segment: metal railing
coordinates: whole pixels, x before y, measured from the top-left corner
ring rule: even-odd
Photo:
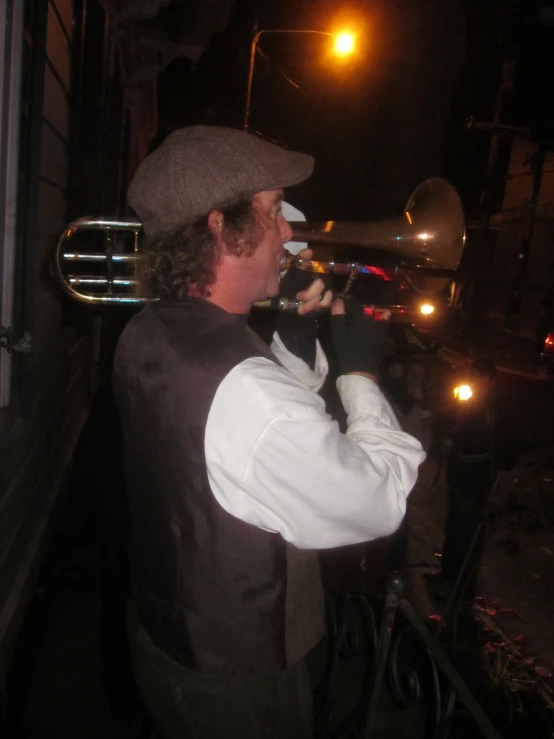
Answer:
[[[444,651],[404,595],[405,582],[396,572],[389,581],[378,633],[377,626],[379,620],[374,607],[367,596],[360,592],[329,591],[328,596],[328,662],[319,698],[319,717],[316,739],[371,739],[375,732],[379,706],[386,684],[395,706],[406,709],[425,704],[423,733],[417,733],[418,727],[412,724],[410,736],[432,739],[446,739],[455,721],[461,718],[472,723],[475,729],[471,736],[481,736],[487,739],[502,739],[487,715]],[[337,694],[344,691],[340,662],[358,660],[361,677],[357,700],[341,718],[336,716]]]

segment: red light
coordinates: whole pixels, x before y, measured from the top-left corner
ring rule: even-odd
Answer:
[[[363,310],[365,315],[371,317],[375,320],[388,320],[385,316],[386,310],[379,309],[372,306],[364,306]]]
[[[546,338],[545,340],[545,344],[546,346],[550,346],[554,344],[554,333],[549,333]]]
[[[391,275],[386,270],[379,267],[365,265],[360,268],[360,272],[363,274],[370,274],[381,279],[385,281],[391,281],[392,279]]]

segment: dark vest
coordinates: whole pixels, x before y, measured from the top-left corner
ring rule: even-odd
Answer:
[[[121,335],[115,356],[114,387],[124,437],[126,480],[131,516],[131,574],[141,622],[157,646],[186,667],[202,672],[240,677],[287,667],[302,658],[324,635],[322,588],[316,552],[303,552],[285,543],[281,536],[261,530],[228,514],[218,503],[209,486],[204,450],[206,422],[217,387],[231,369],[249,357],[264,356],[277,361],[264,343],[238,318],[201,299],[150,304],[131,320]],[[229,418],[228,434],[236,433],[233,418]]]

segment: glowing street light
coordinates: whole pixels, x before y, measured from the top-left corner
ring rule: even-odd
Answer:
[[[329,36],[335,39],[334,52],[337,56],[344,57],[350,55],[354,50],[354,35],[345,32],[337,34],[315,30],[264,29],[259,31],[255,30],[250,49],[250,58],[244,121],[243,127],[244,131],[248,131],[249,121],[251,106],[251,96],[253,77],[257,46],[260,38],[262,34],[313,34]]]
[[[341,33],[336,36],[335,46],[334,49],[336,54],[340,56],[346,56],[352,53],[354,49],[354,37],[349,33]]]
[[[468,401],[473,396],[473,392],[469,384],[462,384],[454,388],[454,395],[458,400],[463,401]]]
[[[429,303],[425,303],[421,304],[419,309],[421,314],[424,315],[432,315],[435,311],[435,307],[433,304]]]

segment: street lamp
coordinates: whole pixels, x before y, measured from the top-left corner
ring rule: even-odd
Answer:
[[[335,39],[334,51],[339,56],[346,56],[352,53],[354,49],[354,37],[348,33],[344,33],[336,34],[328,32],[313,30],[263,29],[255,32],[252,41],[250,51],[250,58],[245,111],[243,130],[247,132],[248,130],[251,105],[251,95],[256,52],[259,40],[262,34],[313,34],[329,36]]]
[[[335,46],[334,49],[336,54],[340,56],[346,56],[352,53],[354,49],[354,38],[351,34],[347,33],[341,33],[336,36]]]

